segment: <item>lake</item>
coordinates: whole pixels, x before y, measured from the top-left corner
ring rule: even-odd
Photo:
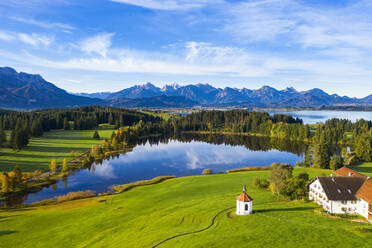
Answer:
[[[37,193],[33,193],[22,198],[10,199],[9,204],[30,203],[51,198],[71,192],[83,190],[92,190],[98,193],[107,192],[111,185],[124,184],[140,180],[151,179],[155,177],[168,175],[181,176],[200,175],[205,168],[211,169],[216,173],[223,172],[229,169],[258,166],[267,166],[274,162],[294,164],[298,161],[302,161],[305,145],[301,143],[260,137],[230,135],[226,136],[220,135],[185,135],[171,139],[163,137],[144,140],[131,151],[109,160],[105,160],[100,164],[94,164],[88,169],[79,169],[67,178]],[[325,121],[331,118],[343,118],[355,121],[359,119],[372,120],[372,112],[352,111],[269,111],[270,114],[280,113],[287,114],[303,119],[305,124],[312,124]]]
[[[229,135],[184,135],[176,139],[160,138],[153,138],[149,140],[145,140],[131,151],[109,160],[105,160],[100,164],[94,164],[88,169],[78,170],[67,178],[37,193],[32,193],[22,199],[12,199],[13,202],[31,203],[76,191],[92,190],[98,193],[108,192],[110,185],[129,183],[140,180],[151,179],[155,177],[168,175],[181,176],[201,175],[204,168],[211,168],[215,173],[224,172],[230,169],[257,166],[268,166],[274,162],[294,164],[298,161],[302,161],[305,145],[301,143],[278,140],[260,137]]]
[[[372,120],[372,112],[364,111],[331,111],[327,110],[319,111],[304,110],[302,111],[265,111],[263,112],[268,112],[271,114],[283,114],[292,115],[293,117],[297,117],[303,120],[304,124],[314,124],[322,122],[323,124],[326,120],[334,118],[345,119],[346,119],[350,120],[354,122],[360,119],[371,120]]]

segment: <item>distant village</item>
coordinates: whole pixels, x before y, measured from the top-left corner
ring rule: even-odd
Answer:
[[[322,176],[318,176],[311,181],[309,187],[309,199],[312,200],[322,207],[325,211],[331,214],[340,214],[361,215],[369,221],[372,222],[372,178],[366,176],[347,167],[343,167],[335,171],[337,176],[332,175],[328,177]]]

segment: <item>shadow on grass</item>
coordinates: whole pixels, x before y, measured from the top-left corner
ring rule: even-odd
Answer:
[[[255,210],[252,212],[257,213],[275,212],[280,212],[285,211],[283,212],[294,211],[299,211],[312,210],[315,208],[311,207],[296,207],[294,208],[285,208],[271,209],[267,209]]]
[[[35,210],[35,208],[31,208],[23,207],[25,208],[19,207],[15,208],[8,208],[2,209],[8,212],[13,212],[24,211],[28,211]],[[13,216],[15,216],[14,214]]]
[[[350,166],[350,168],[362,173],[368,174],[372,174],[372,163],[370,166],[366,166],[364,163],[360,163],[355,165]]]
[[[15,233],[19,232],[17,231],[3,230],[4,231],[0,230],[0,236],[7,235]]]

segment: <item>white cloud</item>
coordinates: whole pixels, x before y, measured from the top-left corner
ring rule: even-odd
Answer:
[[[255,41],[261,41],[272,40],[279,35],[284,34],[290,31],[297,22],[291,18],[290,13],[294,9],[293,1],[287,0],[280,1],[278,0],[268,0],[266,1],[262,1],[244,2],[237,4],[230,5],[226,10],[227,17],[227,22],[223,30],[228,32],[242,40],[250,42]]]
[[[111,0],[109,1],[115,2],[129,4],[151,9],[162,10],[186,10],[203,7],[209,4],[216,4],[221,3],[224,1],[222,0]]]
[[[136,50],[106,48],[105,52],[98,53],[100,57],[78,57],[66,60],[50,60],[27,54],[24,56],[20,56],[0,51],[0,55],[29,64],[51,68],[60,69],[69,69],[108,72],[131,73],[140,73],[174,75],[205,76],[244,77],[249,78],[263,78],[274,77],[281,78],[285,75],[292,77],[297,74],[299,78],[309,75],[320,78],[332,78],[335,80],[344,77],[346,71],[348,77],[359,76],[372,76],[365,64],[357,62],[343,61],[335,61],[328,59],[291,59],[271,55],[266,57],[263,53],[253,53],[241,48],[215,46],[211,43],[195,42],[187,42],[182,52],[173,54],[138,51]]]
[[[14,40],[14,36],[8,32],[6,31],[1,31],[0,29],[0,40],[2,40],[9,41]]]
[[[18,33],[17,35],[19,40],[24,43],[27,44],[31,45],[34,47],[38,47],[42,46],[46,47],[50,45],[53,41],[53,38],[47,36],[34,33],[30,34],[22,33]]]
[[[372,48],[372,17],[370,14],[372,11],[372,5],[367,1],[356,1],[344,6],[328,8],[315,7],[308,5],[303,2],[291,0],[271,0],[242,2],[225,6],[226,12],[226,22],[222,30],[229,33],[242,43],[261,42],[263,41],[278,44],[285,46],[292,46],[298,44],[304,48],[352,47],[367,48]]]
[[[79,57],[63,61],[54,61],[36,57],[30,57],[22,59],[41,66],[64,69],[73,69],[112,72],[135,73],[152,73],[174,75],[221,75],[257,77],[271,74],[262,66],[262,62],[254,55],[242,50],[231,47],[222,47],[214,46],[210,44],[193,42],[186,43],[182,52],[173,54],[165,53],[147,52],[135,50],[109,48],[108,43],[102,41],[102,39],[97,37],[88,42],[84,42],[82,50],[91,55],[98,54],[100,57]],[[101,42],[92,42],[97,40]]]
[[[41,46],[46,47],[50,45],[53,42],[54,38],[49,36],[39,34],[35,33],[28,34],[26,33],[21,33],[6,31],[0,30],[0,40],[9,41],[17,40],[18,41],[32,46],[36,48],[41,47]]]
[[[84,40],[80,43],[81,50],[89,54],[93,54],[95,53],[101,55],[102,57],[106,57],[107,55],[108,49],[110,48],[111,44],[111,40],[114,34],[112,33],[104,33],[88,38]]]
[[[70,31],[76,29],[72,26],[67,24],[55,22],[50,22],[40,21],[30,18],[25,18],[13,16],[14,17],[9,17],[9,19],[19,22],[37,26],[47,29],[62,29],[63,31],[67,30]]]

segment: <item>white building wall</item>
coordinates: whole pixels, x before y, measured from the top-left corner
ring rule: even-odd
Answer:
[[[358,214],[359,214],[368,219],[369,203],[365,201],[362,198],[359,202],[358,211],[357,209]]]
[[[236,213],[238,215],[248,215],[252,213],[252,201],[248,202],[245,202],[237,200]]]
[[[310,185],[309,190],[309,200],[311,200],[315,201],[318,205],[322,206],[323,209],[329,212],[331,211],[331,207],[332,207],[331,203],[328,199],[319,181],[317,180]]]
[[[309,200],[312,200],[322,207],[323,209],[329,213],[334,214],[356,214],[359,212],[360,208],[360,201],[329,201],[319,181],[320,180],[315,180],[309,187]],[[368,216],[368,211],[367,213],[367,218]]]
[[[359,201],[332,201],[332,207],[330,213],[335,214],[358,214],[359,205]]]

